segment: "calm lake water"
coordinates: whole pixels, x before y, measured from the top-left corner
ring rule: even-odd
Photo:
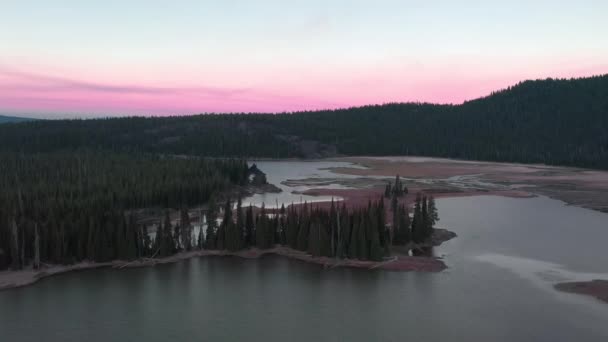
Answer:
[[[460,236],[442,245],[435,253],[443,256],[449,267],[446,271],[435,274],[338,269],[325,270],[321,267],[275,257],[252,260],[232,258],[199,258],[171,265],[125,270],[105,269],[68,274],[46,279],[30,287],[0,292],[0,336],[2,341],[240,341],[401,341],[410,340],[443,341],[600,341],[608,339],[608,305],[587,297],[557,292],[551,288],[555,282],[599,278],[608,279],[608,215],[581,208],[566,206],[561,202],[544,197],[522,199],[482,196],[437,200],[442,226],[454,231]]]

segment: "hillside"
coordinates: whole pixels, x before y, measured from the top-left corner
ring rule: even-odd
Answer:
[[[6,116],[0,115],[0,124],[7,123],[15,123],[19,122],[30,121],[34,119],[20,117]]]
[[[181,117],[151,118],[129,118],[27,122],[0,128],[0,146],[6,149],[30,151],[47,151],[82,147],[212,156],[281,157],[319,157],[339,154],[354,155],[420,155],[482,160],[556,164],[608,169],[608,75],[587,78],[563,80],[549,79],[523,82],[509,88],[460,105],[408,104],[391,104],[327,111],[304,112],[278,115],[264,114],[201,115]]]

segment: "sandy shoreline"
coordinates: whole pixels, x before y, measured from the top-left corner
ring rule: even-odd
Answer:
[[[563,292],[579,294],[593,297],[602,301],[608,304],[608,280],[600,280],[596,279],[591,281],[581,282],[569,282],[561,283],[554,285],[555,289]]]
[[[41,279],[64,273],[110,267],[118,269],[144,267],[173,263],[197,257],[238,257],[246,259],[257,259],[267,255],[276,255],[314,264],[320,265],[326,268],[343,267],[366,269],[377,269],[397,271],[438,272],[447,268],[444,262],[438,258],[397,255],[380,262],[351,259],[338,259],[326,257],[314,257],[306,253],[283,246],[277,246],[271,249],[261,250],[254,248],[235,252],[212,250],[200,250],[188,252],[182,252],[169,257],[152,259],[148,258],[131,261],[122,261],[118,260],[104,263],[84,262],[72,265],[54,265],[38,270],[4,271],[0,272],[0,290],[4,290],[31,285]],[[446,240],[452,239],[455,235],[444,236]]]

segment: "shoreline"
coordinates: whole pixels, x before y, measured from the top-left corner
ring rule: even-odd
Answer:
[[[102,262],[98,263],[86,261],[71,265],[54,265],[38,270],[0,271],[0,291],[32,285],[42,279],[71,272],[90,270],[101,268],[110,268],[119,269],[145,267],[174,263],[198,257],[237,257],[245,259],[257,259],[269,255],[276,255],[329,268],[342,267],[365,269],[376,269],[406,272],[412,271],[421,272],[440,272],[448,267],[441,259],[436,257],[420,256],[411,256],[398,253],[383,261],[375,261],[351,259],[339,259],[327,257],[315,257],[306,252],[293,249],[289,247],[276,245],[274,248],[263,250],[252,248],[235,252],[215,250],[199,250],[187,252],[181,252],[165,258],[145,258],[129,261],[116,260],[109,262]],[[424,247],[436,246],[457,236],[456,234],[444,229],[437,229],[437,233],[428,244],[405,246],[414,249]],[[400,245],[395,250],[404,249]]]
[[[374,157],[353,156],[332,159],[336,161],[355,163],[365,168],[334,167],[330,169],[333,173],[359,177],[385,177],[389,180],[397,174],[406,180],[405,184],[411,188],[421,187],[429,189],[445,190],[454,194],[444,197],[456,197],[456,191],[476,195],[491,194],[510,197],[527,197],[523,194],[540,195],[563,201],[567,204],[597,211],[608,213],[608,198],[605,194],[608,189],[608,171],[601,170],[539,164],[504,163],[484,161],[468,161],[426,157]]]
[[[592,297],[605,303],[608,303],[608,280],[595,279],[590,281],[570,282],[566,282],[555,284],[554,287],[557,290],[563,292],[570,293]]]

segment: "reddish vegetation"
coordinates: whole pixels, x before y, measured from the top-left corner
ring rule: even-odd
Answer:
[[[306,195],[319,196],[334,196],[343,198],[343,203],[349,208],[358,208],[367,206],[370,200],[375,200],[384,195],[384,187],[373,187],[375,188],[351,189],[311,189],[302,193]],[[465,191],[439,192],[435,190],[429,190],[419,187],[410,187],[408,195],[401,199],[400,204],[404,201],[409,204],[413,204],[417,193],[424,192],[437,198],[459,197],[485,195],[497,195],[509,197],[523,198],[532,196],[528,193],[523,191],[512,190],[506,191]],[[316,202],[312,205],[328,209],[332,202]],[[390,210],[389,205],[385,205]]]
[[[608,280],[593,280],[586,282],[571,282],[556,284],[555,287],[558,290],[565,292],[581,294],[591,296],[608,303]]]
[[[403,177],[414,178],[429,178],[444,179],[455,176],[466,176],[475,175],[478,179],[492,183],[499,183],[513,186],[532,193],[544,195],[558,199],[570,204],[602,211],[608,212],[608,198],[605,194],[608,189],[608,172],[567,167],[562,167],[533,164],[517,164],[451,160],[447,159],[408,157],[380,158],[376,157],[348,157],[335,160],[357,163],[368,167],[367,169],[347,168],[333,168],[334,172],[345,174],[364,176],[372,175],[393,177],[397,174]],[[493,194],[507,196],[523,196],[523,192],[501,192],[493,193],[473,192],[472,195],[485,194]],[[436,197],[444,197],[447,195],[436,195]],[[456,194],[449,194],[446,196],[456,196]],[[462,195],[469,195],[468,192]]]

